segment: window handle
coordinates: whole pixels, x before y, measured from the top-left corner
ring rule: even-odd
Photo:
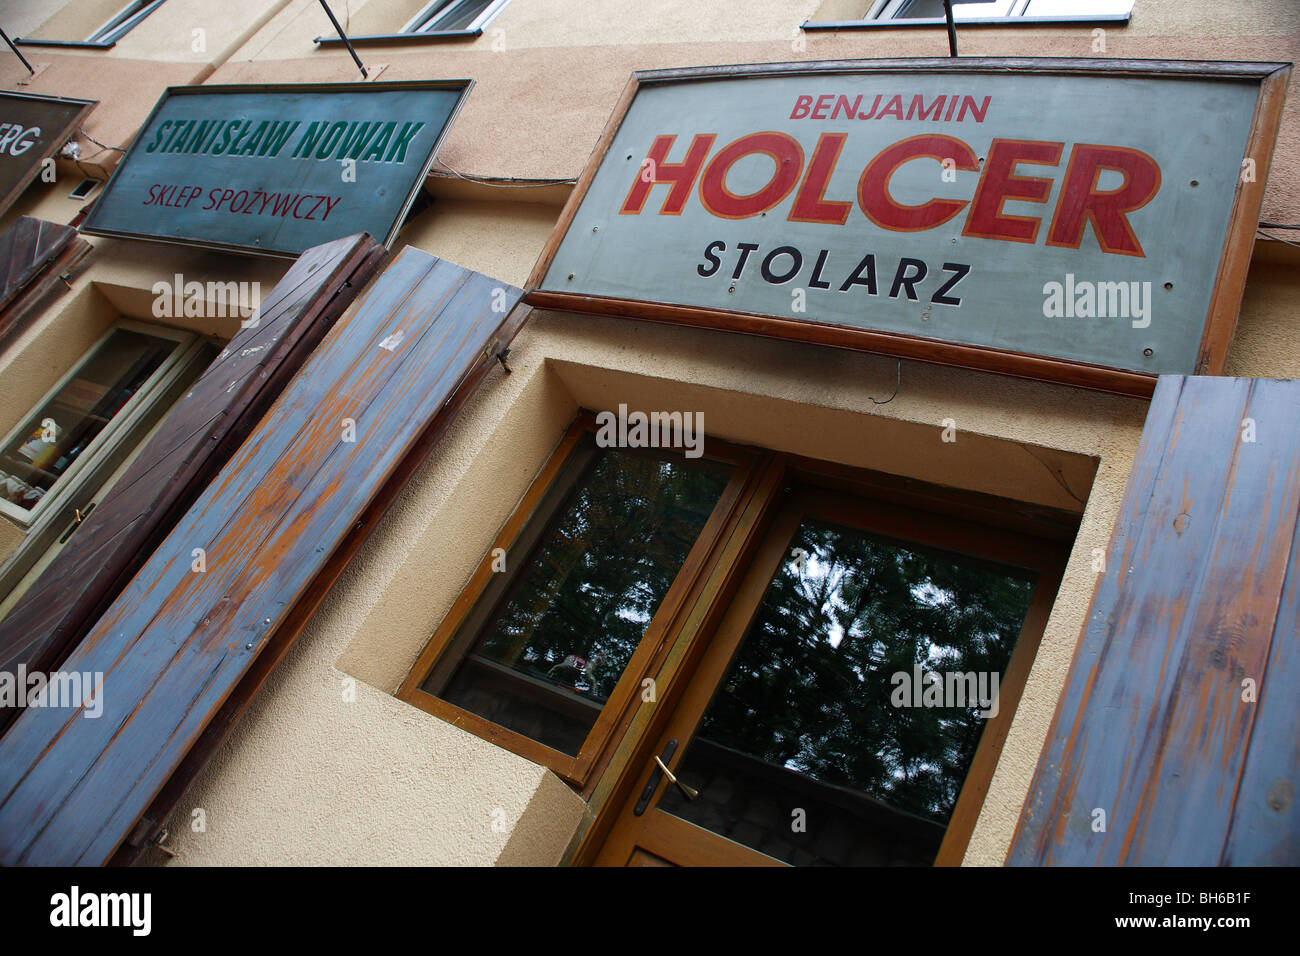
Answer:
[[[79,527],[79,526],[94,509],[97,503],[92,501],[83,512],[81,509],[74,509],[74,517],[72,523],[58,540],[59,545],[65,543]]]
[[[634,816],[640,816],[645,812],[661,779],[665,776],[672,784],[677,786],[687,801],[694,799],[700,795],[698,791],[680,782],[666,766],[666,760],[670,760],[678,747],[678,740],[674,737],[666,743],[662,755],[654,757],[655,766],[633,810]]]
[[[668,779],[671,784],[676,785],[686,800],[692,800],[699,796],[699,791],[686,785],[677,779],[664,763],[660,756],[655,756],[654,760],[663,774]]]

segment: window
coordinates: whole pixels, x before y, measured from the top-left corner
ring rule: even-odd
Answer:
[[[80,0],[65,4],[62,9],[44,21],[37,29],[14,40],[21,45],[109,48],[163,4],[164,0],[131,0],[123,6],[123,0]]]
[[[1077,525],[1076,515],[708,439],[701,459],[672,452],[599,447],[589,413],[583,413],[521,503],[398,691],[401,698],[555,771],[589,801],[592,813],[571,860],[584,863],[920,865],[961,860],[1045,625]]]
[[[1132,0],[952,0],[954,21],[1016,17],[1059,17],[1104,14],[1127,14],[1131,12]],[[872,5],[878,19],[899,19],[946,18],[942,0],[888,0],[884,3]]]
[[[1127,20],[1132,12],[1133,0],[952,0],[953,19],[956,23],[994,24],[1008,20]],[[896,25],[938,25],[946,22],[943,0],[874,0],[867,8],[860,21],[811,21],[804,26],[812,28],[841,28],[851,26],[880,26],[893,21],[905,21]],[[830,4],[824,6],[829,12]]]
[[[706,530],[719,505],[738,491],[737,465],[751,456],[720,448],[722,457],[688,458],[677,452],[598,447],[591,416],[584,416],[569,434],[546,479],[538,483],[518,527],[471,585],[472,605],[459,614],[455,608],[404,685],[402,697],[549,766],[570,782],[580,784],[609,734],[608,717],[639,691],[647,656],[642,640],[658,625],[681,570],[705,544]]]
[[[65,500],[79,489],[84,475],[98,470],[96,463],[112,455],[138,421],[153,407],[159,394],[172,382],[196,345],[195,336],[175,330],[125,320],[115,325],[0,443],[0,512],[29,526],[57,500]]]
[[[401,28],[400,33],[428,35],[478,31],[503,8],[508,0],[434,0]]]
[[[161,4],[164,0],[133,0],[87,37],[86,43],[90,43],[110,45],[114,43],[142,21]]]

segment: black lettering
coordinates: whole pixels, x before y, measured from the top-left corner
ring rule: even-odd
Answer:
[[[970,272],[972,268],[968,265],[953,263],[943,263],[943,271],[953,271],[955,275],[938,288],[930,300],[933,303],[959,306],[962,300],[958,297],[951,297],[944,295],[949,291]]]
[[[765,257],[761,265],[761,274],[764,280],[773,284],[782,284],[791,280],[802,268],[802,256],[798,249],[791,246],[782,246],[775,249]],[[782,255],[789,255],[792,260],[792,266],[789,272],[782,276],[776,276],[771,270],[771,265],[774,259]]]
[[[830,289],[830,284],[821,280],[823,267],[828,256],[828,250],[823,249],[819,251],[818,259],[815,264],[813,272],[808,284],[810,288],[825,289]]]
[[[704,255],[712,267],[706,267],[705,263],[700,263],[697,267],[697,273],[702,277],[710,277],[716,274],[721,265],[721,261],[717,253],[726,251],[726,243],[720,240],[712,242],[706,247]]]
[[[874,255],[868,254],[863,258],[849,278],[844,282],[838,291],[843,292],[848,291],[852,285],[866,285],[870,295],[877,295]]]
[[[919,260],[903,257],[900,262],[888,297],[896,298],[900,288],[905,288],[908,299],[914,301],[918,299],[915,290],[915,285],[925,277],[928,271],[925,263]],[[912,266],[916,271],[909,275],[906,270]]]
[[[741,253],[738,260],[736,268],[731,278],[735,280],[739,279],[750,254],[759,248],[757,244],[745,243],[738,243],[737,248]]]

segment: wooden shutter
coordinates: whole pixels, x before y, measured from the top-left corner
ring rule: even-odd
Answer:
[[[1035,865],[1255,865],[1300,863],[1300,809],[1294,794],[1300,766],[1300,539],[1300,381],[1164,376],[1159,380],[1102,575],[1007,861]],[[1094,829],[1101,810],[1106,830]]]
[[[78,236],[75,228],[23,215],[0,236],[0,344],[25,327],[29,318],[36,312],[35,307],[62,276],[74,273],[91,252],[90,244]]]
[[[287,642],[274,639],[283,624],[293,633],[338,568],[331,555],[355,550],[356,526],[387,498],[449,421],[521,321],[520,290],[408,248],[377,279],[332,330],[264,418],[63,666],[63,672],[103,672],[102,716],[88,719],[77,710],[29,707],[0,742],[0,864],[100,864],[111,858],[190,751],[210,724],[223,721],[223,703],[258,675],[258,655],[283,656]],[[207,571],[196,574],[191,567],[194,548],[204,548]]]
[[[329,242],[304,252],[261,304],[256,325],[242,328],[171,413],[114,487],[87,516],[68,543],[0,623],[0,672],[16,673],[20,664],[29,673],[50,671],[85,634],[230,457],[351,300],[380,265],[386,252],[373,238],[363,234]],[[0,733],[12,721],[17,710],[0,709]]]

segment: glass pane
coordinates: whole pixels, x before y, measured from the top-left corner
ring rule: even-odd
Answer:
[[[569,461],[578,466],[571,488],[550,517],[539,540],[489,609],[471,649],[441,692],[437,668],[424,685],[425,691],[567,754],[576,755],[726,485],[731,468],[717,463],[614,449],[598,449],[590,435]],[[473,613],[466,625],[473,631]]]
[[[1120,15],[1132,13],[1133,0],[1031,0],[1025,15],[1032,16]]]
[[[440,10],[424,25],[417,31],[427,33],[467,29],[483,12],[493,0],[455,0]]]
[[[1016,0],[953,0],[952,6],[954,22],[967,19],[1005,17],[1011,13]],[[895,14],[895,19],[923,19],[927,18],[946,19],[942,0],[912,0]]]
[[[991,674],[1002,675],[1034,590],[1029,573],[893,541],[850,528],[810,520],[803,523],[711,703],[676,775],[701,794],[689,803],[671,786],[660,800],[660,808],[773,857],[800,865],[927,865],[933,861],[984,726],[981,708],[997,698]],[[952,681],[953,695],[923,694],[927,672],[974,674],[972,683]],[[920,669],[922,687],[904,695]]]
[[[56,394],[33,413],[0,454],[0,497],[29,510],[33,508],[179,345],[176,341],[118,328],[88,356]]]

